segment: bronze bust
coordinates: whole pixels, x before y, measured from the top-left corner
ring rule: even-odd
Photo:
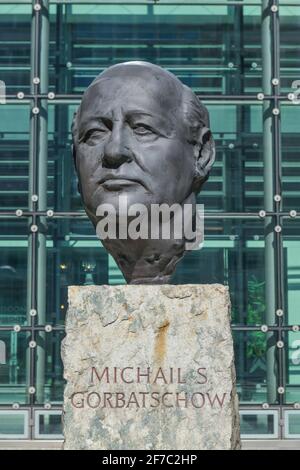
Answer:
[[[100,219],[97,210],[100,205],[108,204],[115,208],[120,221],[122,217],[118,200],[122,196],[126,196],[128,206],[138,203],[150,210],[151,206],[164,204],[173,205],[196,204],[196,196],[207,179],[215,157],[215,146],[209,126],[209,117],[207,109],[199,100],[193,92],[171,73],[156,65],[147,62],[134,61],[119,64],[109,67],[94,80],[84,93],[80,106],[74,116],[72,128],[73,142],[73,155],[79,182],[79,187],[86,213],[96,228]],[[115,259],[128,283],[142,284],[168,283],[177,263],[185,254],[185,243],[184,236],[178,239],[171,232],[169,239],[155,239],[107,238],[102,241],[104,246]]]

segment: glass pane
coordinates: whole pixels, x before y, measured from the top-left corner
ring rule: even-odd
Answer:
[[[298,219],[284,220],[283,227],[283,238],[284,268],[284,287],[286,311],[285,314],[285,323],[292,325],[300,324],[300,234],[300,220]]]
[[[97,237],[91,222],[86,219],[64,219],[62,220],[53,220],[48,223],[47,252],[47,291],[46,295],[47,303],[47,321],[51,323],[60,323],[64,324],[67,307],[67,292],[68,286],[74,285],[109,284],[109,265],[107,253],[102,246],[100,241]],[[115,274],[116,268],[111,269],[112,275]]]
[[[190,251],[179,263],[172,283],[219,283],[229,285],[232,305],[232,318],[234,324],[262,324],[265,320],[265,281],[264,258],[264,229],[263,222],[250,220],[217,220],[205,219],[205,235],[204,246],[201,250]]]
[[[300,332],[290,332],[286,334],[287,348],[288,346],[287,355],[286,382],[286,396],[285,398],[287,403],[291,403],[300,402]]]
[[[282,143],[282,172],[283,176],[282,180],[283,200],[283,209],[288,211],[293,210],[300,210],[300,161],[299,157],[300,139],[299,131],[300,111],[300,104],[289,104],[291,105],[282,105],[281,110]],[[300,95],[299,97],[299,103],[300,103]]]
[[[28,411],[8,411],[0,410],[0,439],[24,438],[28,437]]]
[[[240,414],[240,419],[241,437],[244,438],[267,437],[265,438],[275,437],[274,434],[277,433],[278,419],[278,415],[276,411],[264,412],[259,412],[252,410],[254,411],[242,411]]]
[[[39,333],[37,342],[41,345],[40,350],[40,357],[37,353],[36,368],[36,388],[37,392],[35,396],[35,400],[37,404],[41,404],[49,402],[52,404],[61,404],[63,400],[64,379],[63,378],[63,367],[61,357],[61,341],[65,334],[64,331],[56,331],[52,332],[43,332]]]
[[[38,412],[38,428],[36,431],[36,438],[51,438],[62,437],[62,413],[58,411],[42,412]]]
[[[300,412],[298,411],[290,411],[290,410],[285,412],[285,437],[288,438],[299,438],[300,436]]]
[[[26,234],[27,230],[26,220],[14,219],[6,219],[0,218],[0,311],[0,325],[13,325],[26,323],[27,295],[27,260],[28,242]]]
[[[0,206],[2,210],[13,210],[28,207],[28,169],[29,147],[29,105],[0,104],[1,119],[0,120]]]
[[[229,6],[223,1],[219,5],[199,2],[194,5],[175,2],[162,3],[142,2],[138,5],[120,1],[113,4],[82,4],[52,5],[50,9],[50,82],[52,89],[59,93],[82,92],[95,76],[105,68],[116,63],[134,60],[145,60],[162,66],[173,72],[186,84],[201,94],[238,94],[261,91],[261,9],[259,5],[245,6],[238,4]]]
[[[13,331],[0,331],[0,346],[2,359],[0,367],[0,404],[27,403],[28,398],[26,391],[26,355],[27,341],[25,332],[21,332],[17,333]]]
[[[27,240],[27,236],[29,231],[28,228],[29,219],[26,217],[19,217],[15,216],[9,217],[0,214],[0,225],[1,229],[0,232],[0,240],[14,240],[12,239],[21,240]],[[9,243],[6,244],[9,246]]]
[[[78,107],[79,101],[78,104],[50,104],[48,107],[48,186],[47,191],[48,199],[47,204],[49,208],[53,208],[57,211],[66,211],[83,210],[81,199],[77,187],[77,182],[71,149],[71,126],[74,113]]]
[[[31,5],[21,5],[17,4],[0,4],[0,27],[1,31],[0,48],[1,79],[6,83],[6,94],[15,94],[19,91],[30,93],[30,63],[31,15],[32,9]]]
[[[298,39],[300,23],[300,2],[292,0],[293,1],[284,0],[280,6],[280,39],[281,47],[280,45],[281,59],[280,63],[281,67],[281,82],[282,92],[287,93],[294,91],[293,82],[300,79],[299,71],[300,67],[300,56],[298,44]]]
[[[269,363],[267,365],[267,335],[258,331],[247,332],[239,331],[234,331],[233,333],[235,352],[235,361],[237,377],[237,387],[239,398],[241,404],[248,403],[265,403],[263,402],[273,403],[277,401],[276,394],[276,376],[274,383],[267,383],[267,367],[273,368],[271,370],[276,370],[277,361],[274,352],[274,357],[268,359]]]
[[[203,186],[203,190],[198,197],[199,202],[204,203],[206,211],[224,211],[231,212],[252,211],[257,212],[263,208],[264,181],[263,174],[262,133],[262,107],[258,103],[248,104],[233,104],[229,102],[221,104],[211,104],[207,102],[206,105],[210,114],[210,124],[216,144],[216,161],[212,169],[208,182]]]
[[[231,212],[248,211],[258,211],[263,208],[264,181],[263,174],[262,147],[262,107],[260,103],[246,104],[212,104],[206,103],[210,114],[211,126],[216,144],[216,160],[209,179],[198,198],[199,202],[205,205],[205,211],[227,211]],[[58,211],[71,211],[84,210],[77,187],[77,177],[75,173],[71,149],[71,135],[70,131],[74,112],[79,104],[50,104],[49,109],[49,144],[48,167],[48,206]]]

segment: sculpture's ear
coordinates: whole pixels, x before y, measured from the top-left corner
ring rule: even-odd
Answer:
[[[210,170],[215,160],[215,145],[213,137],[211,132],[209,128],[205,127],[200,127],[197,132],[196,141],[194,145],[194,152],[196,167],[195,177],[193,183],[193,191],[197,193],[200,191],[202,185],[208,178]]]

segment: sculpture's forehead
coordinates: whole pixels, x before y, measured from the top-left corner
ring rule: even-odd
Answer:
[[[122,108],[123,110],[130,109],[135,109],[163,116],[170,116],[173,110],[179,106],[181,97],[180,94],[174,85],[163,77],[161,80],[152,75],[148,75],[135,76],[130,74],[119,76],[105,76],[92,84],[87,90],[83,98],[81,106],[81,115],[94,114],[100,111],[108,113]]]

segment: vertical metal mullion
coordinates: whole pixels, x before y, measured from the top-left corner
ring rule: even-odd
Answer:
[[[273,136],[273,129],[274,119],[273,110],[274,104],[272,99],[263,101],[263,148],[264,170],[264,207],[265,211],[273,211],[274,203],[274,159]],[[266,312],[266,322],[271,326],[274,322],[274,318],[276,306],[275,299],[275,275],[276,269],[275,264],[274,245],[275,241],[274,222],[273,217],[270,216],[265,219],[265,287]],[[262,0],[262,77],[263,91],[264,95],[272,95],[273,63],[273,58],[272,53],[273,47],[272,24],[272,17],[271,4],[270,0]],[[275,358],[276,352],[276,337],[274,332],[268,332],[267,337],[267,397],[269,403],[274,403],[277,398],[277,391],[276,362]]]
[[[46,210],[47,184],[47,123],[48,119],[47,112],[47,100],[38,98],[39,92],[48,93],[48,61],[49,33],[48,0],[32,0],[31,38],[31,93],[33,97],[31,112],[29,167],[29,196],[28,205],[33,214],[28,226],[29,232],[28,255],[28,279],[27,290],[28,294],[27,311],[27,320],[30,327],[30,340],[37,341],[37,347],[27,349],[26,373],[27,377],[28,397],[29,404],[32,410],[35,402],[40,400],[43,396],[44,386],[44,366],[45,362],[44,339],[44,333],[37,333],[35,327],[37,321],[36,316],[30,315],[30,309],[38,312],[38,322],[43,324],[45,317],[46,267],[46,250],[45,217],[38,218],[36,214],[37,210]],[[30,422],[29,437],[34,438],[34,432],[31,419]],[[33,224],[43,229],[33,233],[31,229]],[[35,393],[29,393],[29,387],[34,387]],[[32,195],[37,195],[38,199],[33,200]],[[38,4],[41,8],[34,8]]]
[[[35,0],[32,5],[31,32],[31,60],[30,89],[33,99],[31,104],[30,125],[29,171],[29,187],[28,204],[29,210],[36,211],[36,202],[33,202],[32,197],[37,191],[37,165],[39,122],[38,115],[33,113],[33,108],[38,107],[37,88],[32,79],[38,75],[39,61],[38,48],[39,50],[39,37],[38,33],[39,15],[38,11],[34,10]],[[36,233],[31,231],[31,227],[37,223],[35,212],[28,222],[29,237],[28,244],[28,259],[27,296],[27,322],[31,329],[30,333],[27,336],[27,342],[34,340],[35,332],[34,328],[35,324],[35,317],[29,312],[37,309],[37,297],[36,293],[37,281],[36,263],[37,247],[37,238]],[[34,387],[35,383],[35,349],[28,346],[26,357],[26,369],[28,402],[31,408],[34,404],[34,394],[29,392],[30,387]],[[33,438],[32,420],[30,418],[28,434],[30,438]]]
[[[264,94],[274,95],[274,99],[264,103],[264,149],[265,183],[265,210],[269,211],[274,208],[276,214],[273,219],[266,217],[266,246],[265,250],[266,256],[266,293],[267,323],[273,323],[276,310],[282,308],[283,295],[282,250],[281,219],[280,215],[281,207],[281,157],[280,134],[280,102],[278,98],[280,94],[280,56],[278,0],[269,1],[263,0],[263,17],[262,22],[263,44],[263,90]],[[279,329],[278,334],[268,333],[267,368],[268,399],[273,401],[277,398],[279,402],[281,416],[284,396],[276,390],[276,382],[279,387],[284,387],[284,349],[276,347],[276,342],[282,339],[283,330]],[[279,419],[279,436],[283,439],[282,420]],[[282,327],[282,319],[277,317],[277,326]],[[274,224],[279,228],[275,233]],[[277,356],[277,365],[274,357]],[[274,202],[274,195],[277,196]]]
[[[273,85],[275,98],[274,99],[275,108],[279,109],[279,114],[274,116],[274,131],[273,135],[274,145],[275,171],[275,188],[276,194],[282,197],[282,172],[281,149],[281,132],[280,101],[277,96],[280,96],[280,20],[279,15],[278,0],[274,0],[274,5],[277,6],[277,12],[273,13],[272,18],[273,26],[272,30],[273,38],[273,50],[274,76],[278,81]],[[276,269],[276,309],[280,309],[284,310],[283,281],[283,248],[282,231],[277,233],[274,250]],[[285,348],[278,349],[278,386],[285,388]],[[283,219],[279,216],[282,209],[282,199],[275,202],[276,218],[276,224],[281,228]],[[286,337],[281,329],[283,325],[283,321],[282,317],[278,317],[278,324],[279,328],[278,340],[285,342]],[[279,394],[280,415],[282,415],[283,406],[285,399],[285,394]],[[281,424],[279,427],[279,434],[280,438],[284,438],[283,433],[285,433]],[[282,424],[282,418],[279,423]]]
[[[231,207],[228,209],[240,212],[244,210],[245,199],[244,194],[245,189],[244,164],[243,153],[242,155],[244,128],[246,112],[245,105],[241,105],[236,105],[236,134],[235,149],[230,154],[231,158],[240,151],[239,158],[234,159],[235,163],[234,167],[229,166],[230,162],[226,161],[226,167],[229,167],[226,172],[226,178],[230,177],[230,181],[232,185]],[[230,51],[230,55],[229,60],[233,62],[239,72],[239,77],[235,79],[232,78],[228,84],[227,93],[241,95],[244,91],[244,59],[241,55],[244,48],[243,32],[244,28],[243,5],[238,5],[228,6],[228,14],[232,14],[233,24],[233,37],[227,46],[227,50]],[[236,289],[236,298],[239,309],[242,313],[242,318],[239,312],[238,322],[244,324],[247,320],[244,315],[247,310],[247,277],[243,266],[245,261],[246,247],[246,232],[244,226],[244,221],[238,219],[235,223],[238,235],[238,239],[235,244],[237,262],[235,267],[236,271],[234,277],[235,280],[234,285]],[[239,336],[244,340],[238,340],[239,364],[241,374],[244,375],[246,367],[245,340],[247,333],[241,332]]]
[[[38,164],[37,175],[38,179],[37,192],[38,197],[37,206],[39,211],[47,211],[47,176],[48,154],[48,103],[47,99],[40,99],[39,104],[39,121],[40,125],[38,139]],[[37,234],[38,243],[37,262],[37,299],[38,323],[41,325],[45,324],[46,318],[46,266],[47,262],[46,241],[46,233],[47,229],[45,216],[40,216],[39,221],[39,228]],[[48,93],[48,73],[49,51],[49,0],[41,0],[42,9],[40,11],[38,30],[39,34],[39,66],[38,75],[40,82],[40,91],[43,95]],[[45,365],[45,332],[40,332],[37,334],[36,361],[36,403],[44,403]]]

